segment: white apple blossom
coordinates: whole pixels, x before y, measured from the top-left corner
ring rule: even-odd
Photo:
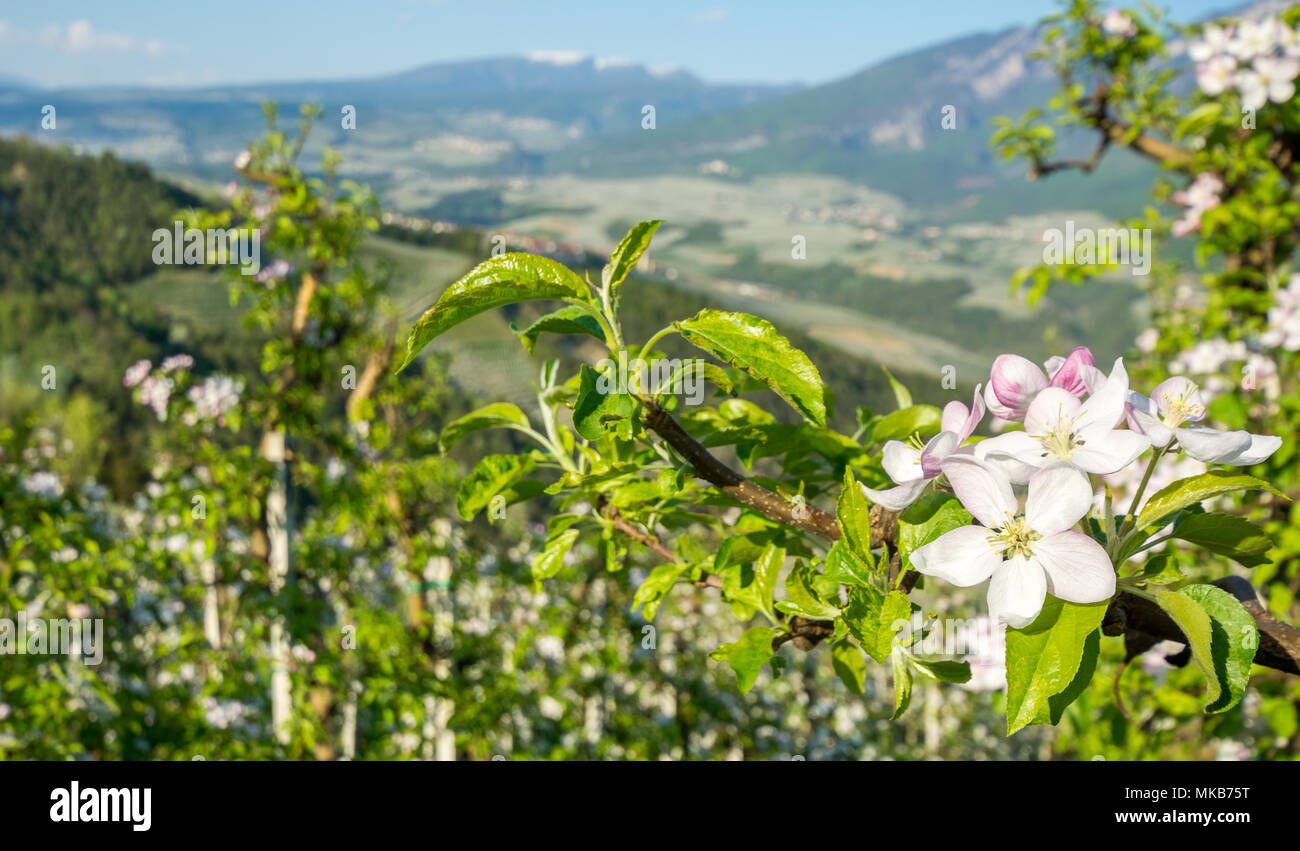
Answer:
[[[1268,328],[1261,337],[1261,343],[1266,346],[1283,348],[1288,351],[1300,351],[1300,274],[1292,276],[1287,287],[1279,290],[1275,295],[1275,302],[1268,312]]]
[[[1230,342],[1219,338],[1201,341],[1179,354],[1168,366],[1169,371],[1175,373],[1187,373],[1195,375],[1207,375],[1219,372],[1227,363],[1244,361],[1249,353],[1244,343],[1239,341]]]
[[[1153,446],[1166,447],[1173,442],[1191,457],[1209,464],[1224,464],[1234,466],[1248,466],[1260,463],[1273,454],[1281,445],[1281,437],[1265,435],[1255,435],[1245,431],[1223,431],[1204,426],[1184,424],[1200,422],[1206,415],[1205,403],[1197,385],[1185,377],[1178,376],[1166,380],[1156,387],[1151,398],[1131,392],[1132,420],[1150,439]]]
[[[192,356],[183,353],[171,356],[163,360],[160,366],[163,372],[170,372],[181,369],[189,369],[193,367],[195,362]]]
[[[1273,52],[1277,45],[1279,34],[1278,23],[1275,19],[1269,18],[1257,22],[1251,21],[1243,21],[1233,38],[1227,44],[1227,51],[1242,60],[1249,61],[1257,57],[1265,56]]]
[[[157,419],[161,422],[166,420],[169,399],[175,383],[171,378],[164,376],[158,376],[148,375],[140,384],[140,403],[153,409]]]
[[[1130,39],[1138,33],[1138,28],[1133,19],[1121,10],[1114,9],[1107,12],[1102,21],[1101,26],[1102,30],[1109,35],[1119,36]]]
[[[1088,513],[1093,493],[1087,477],[1071,464],[1055,464],[1036,471],[1029,481],[1025,509],[1021,514],[1009,480],[997,469],[971,456],[953,455],[940,463],[957,497],[980,524],[957,528],[912,552],[911,563],[921,574],[938,577],[963,588],[991,579],[987,594],[990,617],[1017,629],[1035,621],[1048,594],[1075,603],[1096,603],[1110,598],[1115,592],[1115,572],[1105,550],[1093,538],[1071,528]]]
[[[1130,464],[1151,445],[1149,439],[1141,433],[1117,429],[1123,419],[1129,394],[1128,376],[1120,357],[1103,384],[1084,403],[1064,388],[1050,387],[1037,394],[1026,413],[1024,431],[1006,433],[976,444],[976,457],[997,466],[1016,483],[1026,482],[1035,469],[1061,462],[1069,463],[1086,472],[1104,475],[1116,472]]]
[[[1300,60],[1265,56],[1260,56],[1254,60],[1250,70],[1242,71],[1238,76],[1237,83],[1241,93],[1243,107],[1251,110],[1261,108],[1268,102],[1285,103],[1295,96],[1295,79],[1300,73]]]
[[[1203,62],[1222,55],[1226,53],[1233,34],[1232,27],[1221,27],[1214,24],[1207,24],[1202,33],[1202,40],[1192,44],[1189,49],[1189,57],[1197,62]]]
[[[863,493],[873,502],[891,511],[901,511],[915,502],[929,482],[940,474],[939,461],[956,451],[977,428],[985,412],[985,406],[980,392],[982,387],[976,386],[970,409],[959,401],[948,402],[942,413],[940,432],[921,448],[896,440],[887,441],[882,451],[882,464],[897,486],[887,490],[875,490],[862,486]]]
[[[151,360],[143,359],[136,362],[125,371],[122,382],[125,387],[134,387],[140,384],[150,372],[152,368]]]
[[[1147,328],[1139,334],[1135,340],[1135,345],[1138,350],[1144,353],[1150,353],[1154,351],[1159,339],[1159,331],[1155,328]]]
[[[1284,24],[1279,22],[1277,26],[1277,42],[1285,56],[1295,58],[1300,58],[1300,30],[1294,29]]]

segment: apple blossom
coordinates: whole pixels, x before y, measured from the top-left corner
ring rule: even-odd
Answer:
[[[984,395],[989,412],[998,418],[1010,420],[1023,420],[1030,404],[1038,393],[1049,387],[1062,388],[1075,396],[1082,396],[1098,377],[1090,351],[1084,347],[1078,347],[1066,358],[1052,358],[1046,365],[1051,373],[1050,377],[1034,363],[1018,355],[1004,354],[995,359]]]
[[[1268,102],[1285,103],[1295,95],[1295,79],[1300,73],[1300,60],[1265,56],[1261,56],[1255,59],[1250,70],[1241,72],[1238,77],[1238,84],[1241,94],[1242,106],[1247,109],[1259,109]]]
[[[1059,462],[1067,462],[1086,472],[1104,475],[1116,472],[1131,463],[1150,446],[1150,440],[1140,432],[1116,429],[1124,417],[1129,391],[1127,372],[1120,357],[1103,384],[1083,403],[1068,389],[1050,386],[1037,394],[1026,413],[1024,431],[1010,432],[981,442],[976,448],[976,456],[1000,469],[1018,483],[1026,481],[1035,469]]]
[[[136,362],[125,371],[122,381],[123,385],[128,388],[137,386],[148,376],[152,368],[151,360],[143,359]]]
[[[1219,95],[1231,88],[1237,78],[1237,62],[1229,56],[1216,56],[1197,66],[1196,73],[1197,83],[1206,94],[1213,96]]]
[[[1010,481],[998,469],[971,456],[954,455],[939,462],[959,501],[980,523],[952,530],[911,553],[912,566],[922,574],[937,577],[963,588],[991,579],[987,594],[990,617],[1017,629],[1035,621],[1048,594],[1073,603],[1096,603],[1110,598],[1115,592],[1116,574],[1103,547],[1087,535],[1071,528],[1087,514],[1093,495],[1087,476],[1069,464],[1054,464],[1039,470],[1030,478],[1024,513],[1019,512]]]
[[[977,428],[985,412],[980,386],[976,386],[970,408],[955,400],[946,404],[941,417],[941,431],[921,448],[896,440],[887,441],[882,451],[882,464],[897,487],[879,491],[862,486],[863,493],[873,502],[891,511],[901,511],[916,501],[928,483],[940,474],[939,461],[956,451]]]
[[[1300,351],[1300,274],[1291,277],[1288,287],[1281,289],[1275,294],[1275,305],[1268,310],[1268,328],[1261,337],[1261,343],[1266,346],[1280,347],[1288,351]]]
[[[1188,52],[1191,59],[1197,62],[1204,62],[1227,52],[1233,33],[1232,27],[1220,27],[1214,24],[1207,24],[1202,33],[1202,40],[1191,45]]]
[[[1286,56],[1295,58],[1300,57],[1300,30],[1294,29],[1280,22],[1277,27],[1277,41],[1278,45]]]
[[[1242,60],[1249,60],[1272,53],[1278,43],[1278,21],[1270,18],[1258,22],[1243,21],[1235,37],[1228,42],[1227,47],[1228,52]]]
[[[1102,30],[1109,35],[1113,35],[1130,38],[1137,34],[1138,28],[1135,22],[1126,14],[1118,9],[1107,11],[1101,23]]]
[[[1157,386],[1149,398],[1135,392],[1130,394],[1132,409],[1131,419],[1156,447],[1166,447],[1176,440],[1178,446],[1191,457],[1206,463],[1245,466],[1261,463],[1280,447],[1281,439],[1275,436],[1255,435],[1245,431],[1223,431],[1203,426],[1183,425],[1201,421],[1206,416],[1206,406],[1197,385],[1185,377],[1178,376],[1168,379]]]

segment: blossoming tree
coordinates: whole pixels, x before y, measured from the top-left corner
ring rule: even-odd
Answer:
[[[1250,568],[1270,562],[1276,533],[1245,517],[1224,500],[1252,494],[1268,512],[1289,512],[1288,476],[1264,465],[1293,451],[1276,431],[1248,416],[1226,417],[1190,377],[1141,368],[1150,396],[1133,389],[1123,357],[1104,372],[1085,348],[1039,366],[1013,353],[997,358],[969,407],[955,399],[942,411],[912,403],[907,389],[896,385],[899,409],[883,416],[861,410],[857,434],[843,435],[827,426],[831,401],[814,364],[763,317],[711,309],[674,322],[641,343],[625,339],[620,311],[624,286],[661,222],[636,224],[614,250],[596,283],[545,257],[512,253],[485,261],[447,289],[412,328],[403,368],[442,332],[483,311],[531,299],[564,304],[519,333],[526,348],[542,333],[581,335],[600,341],[608,356],[564,379],[550,363],[542,371],[535,413],[498,402],[449,425],[443,443],[489,427],[526,434],[536,447],[522,454],[486,456],[460,486],[457,506],[467,519],[491,505],[548,494],[558,508],[532,570],[538,584],[555,579],[575,543],[597,540],[615,571],[624,547],[642,547],[660,562],[636,594],[648,617],[676,589],[716,589],[740,620],[735,638],[711,653],[731,666],[743,691],[751,689],[764,666],[782,667],[781,646],[831,645],[828,660],[850,687],[860,683],[867,658],[892,670],[898,715],[907,708],[914,677],[966,682],[971,667],[942,643],[942,621],[917,615],[934,597],[923,576],[964,587],[988,582],[987,612],[1006,629],[1005,665],[1007,731],[1058,721],[1095,675],[1103,636],[1123,636],[1126,661],[1163,639],[1181,642],[1204,679],[1205,712],[1222,713],[1242,700],[1253,664],[1300,674],[1300,633],[1262,608],[1249,582],[1227,573],[1218,556]],[[1017,125],[1007,121],[995,140],[1008,155],[1028,157],[1036,177],[1071,167],[1092,170],[1111,146],[1125,145],[1187,174],[1217,171],[1171,199],[1185,208],[1169,230],[1200,230],[1210,249],[1229,256],[1223,272],[1212,279],[1213,307],[1263,319],[1295,236],[1287,134],[1296,124],[1294,90],[1278,81],[1291,73],[1292,31],[1277,21],[1238,31],[1230,45],[1242,104],[1259,111],[1260,129],[1241,136],[1225,102],[1198,92],[1188,104],[1171,92],[1174,70],[1147,67],[1165,54],[1163,38],[1146,19],[1079,0],[1047,31],[1066,87],[1061,106],[1068,120],[1101,133],[1091,160],[1054,161],[1054,133],[1033,113]],[[681,378],[653,368],[673,336],[716,360],[688,368],[717,387],[712,405],[691,408],[680,397]],[[786,425],[744,396],[771,390],[800,420]],[[1040,296],[1057,269],[1025,271]],[[639,365],[621,382],[608,369],[628,358]],[[977,436],[986,414],[1001,424],[996,437]],[[1189,152],[1160,135],[1203,140]],[[747,476],[714,453],[732,452]],[[1076,281],[1103,268],[1070,270]]]

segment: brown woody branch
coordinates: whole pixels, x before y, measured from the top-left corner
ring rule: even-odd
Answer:
[[[646,424],[692,465],[697,475],[747,506],[776,521],[834,541],[840,538],[838,522],[832,514],[805,505],[796,517],[793,504],[727,467],[691,436],[661,406],[646,403]],[[1238,577],[1228,577],[1211,583],[1232,593],[1255,619],[1260,636],[1254,663],[1289,673],[1300,674],[1300,630],[1275,618],[1263,608],[1249,582]],[[1171,640],[1186,644],[1187,639],[1166,613],[1152,602],[1123,591],[1110,604],[1103,627],[1104,634],[1131,636],[1139,646],[1144,641]],[[809,649],[833,632],[830,622],[792,618],[788,626],[791,632],[774,640],[774,647],[791,640],[801,649]],[[873,545],[895,540],[897,532],[897,515],[874,505],[871,511],[871,539]]]

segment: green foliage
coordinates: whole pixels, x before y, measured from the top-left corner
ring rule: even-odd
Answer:
[[[713,310],[706,310],[689,319],[675,323],[675,328],[691,343],[764,383],[807,418],[818,425],[825,425],[827,410],[821,376],[806,355],[796,349],[768,321],[746,314]]]
[[[399,371],[405,368],[425,346],[448,329],[469,318],[490,309],[527,300],[548,299],[552,300],[585,299],[588,292],[584,282],[562,265],[548,259],[527,254],[509,253],[484,262],[445,290],[435,305],[423,314],[410,331],[405,358],[397,367]]]
[[[1089,638],[1098,631],[1106,610],[1106,604],[1074,604],[1049,596],[1038,618],[1025,629],[1007,629],[1007,730],[1009,735],[1031,724],[1054,723],[1051,700],[1076,688],[1072,684],[1082,670],[1089,679],[1096,657],[1096,645],[1088,655]],[[1091,656],[1091,662],[1085,661],[1085,655]]]

